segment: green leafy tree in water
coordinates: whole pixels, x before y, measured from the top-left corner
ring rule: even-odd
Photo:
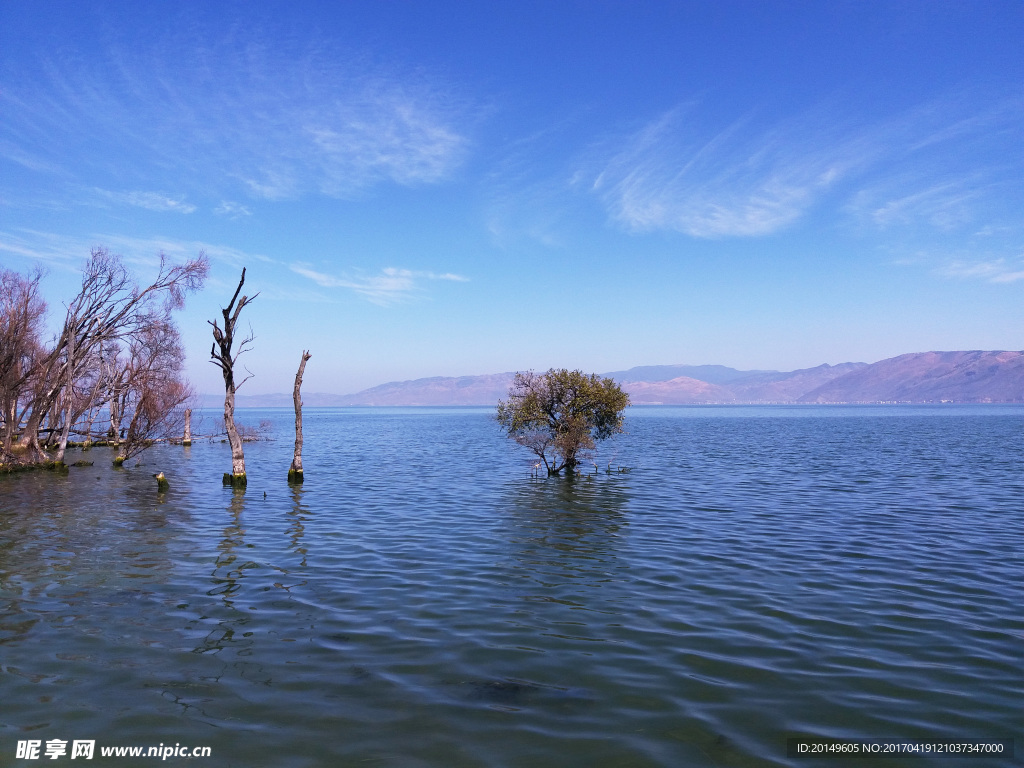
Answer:
[[[581,459],[596,446],[596,442],[623,431],[623,412],[629,404],[629,396],[611,379],[564,369],[552,369],[542,375],[531,372],[517,373],[506,399],[498,403],[496,418],[511,439],[533,451],[542,461],[549,474],[557,474],[563,470],[573,472]]]

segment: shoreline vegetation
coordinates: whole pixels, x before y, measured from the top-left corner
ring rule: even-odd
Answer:
[[[94,248],[83,267],[81,289],[68,303],[58,331],[50,341],[43,340],[47,306],[41,295],[41,268],[24,275],[0,267],[0,461],[5,465],[61,468],[72,436],[83,436],[88,444],[99,438],[117,444],[114,466],[119,466],[157,441],[180,433],[185,409],[195,396],[184,376],[185,352],[172,314],[184,307],[186,295],[201,289],[210,267],[205,255],[173,265],[161,253],[156,278],[147,287],[139,287],[121,257],[103,248]]]
[[[64,471],[69,467],[90,465],[94,462],[77,461],[69,464],[55,459],[59,447],[45,442],[40,448],[48,457],[41,461],[26,461],[23,453],[19,455],[17,446],[13,446],[13,452],[0,452],[0,474],[10,474],[35,470],[54,471]],[[191,434],[189,441],[183,437],[165,437],[148,439],[142,448],[150,448],[160,444],[175,445],[187,448],[199,442],[214,443],[227,443],[228,439],[222,430],[209,434]],[[93,440],[68,440],[64,448],[79,450],[84,454],[93,449],[108,448],[121,449],[121,441],[104,437]],[[267,433],[270,423],[265,420],[256,428],[238,425],[240,438],[244,442],[268,441],[272,439]],[[117,462],[115,457],[114,466],[123,466],[125,462]]]
[[[119,449],[119,441],[100,434],[95,439],[68,440],[64,448],[80,451],[80,458],[75,462],[56,461],[58,446],[48,441],[40,445],[46,456],[42,461],[26,461],[15,445],[12,452],[0,451],[0,476],[36,471],[67,472],[69,468],[90,466],[95,463],[85,458],[92,449]],[[694,408],[720,409],[725,408],[753,408],[762,409],[798,407],[812,409],[830,408],[911,407],[927,408],[1004,407],[1022,407],[1021,402],[991,403],[964,403],[879,402],[873,403],[761,403],[687,404],[630,404],[627,409]],[[187,442],[184,435],[155,438],[146,441],[145,448],[163,444],[187,448],[198,443],[225,444],[229,442],[222,425],[216,425],[211,432],[191,433]],[[270,434],[272,424],[269,419],[261,419],[257,428],[237,423],[241,442],[246,443],[270,441],[277,439]],[[454,409],[494,410],[492,405],[411,406],[343,406],[356,409]],[[248,411],[285,411],[285,406],[243,406],[237,410]],[[213,408],[198,409],[201,424],[204,411],[215,412],[220,409]],[[609,472],[629,472],[629,467],[609,468]],[[333,410],[334,406],[313,406],[318,409]]]

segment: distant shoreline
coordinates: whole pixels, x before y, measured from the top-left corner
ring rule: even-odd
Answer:
[[[843,363],[785,372],[757,370],[745,371],[718,365],[676,365],[644,366],[599,375],[615,379],[637,405],[770,405],[815,404],[1024,404],[1024,351],[964,351],[911,353],[873,363]],[[352,394],[310,393],[302,397],[308,407],[454,407],[493,406],[506,397],[514,372],[473,376],[436,377],[390,382]],[[237,396],[237,407],[292,407],[291,392]],[[222,404],[224,395],[208,394],[200,397],[204,408]]]

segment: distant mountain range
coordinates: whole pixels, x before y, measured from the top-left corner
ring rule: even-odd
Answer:
[[[755,370],[743,371],[717,365],[678,365],[644,366],[601,374],[615,379],[630,394],[633,404],[904,403],[1024,403],[1024,352],[1012,351],[916,352],[872,363],[842,363],[786,372]],[[388,383],[348,395],[303,393],[303,403],[308,406],[439,406],[493,405],[507,396],[514,372],[476,376],[438,377]],[[291,394],[238,396],[238,407],[292,406]],[[203,403],[211,407],[223,404],[223,395],[207,395]]]

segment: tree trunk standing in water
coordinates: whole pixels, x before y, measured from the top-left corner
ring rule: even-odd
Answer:
[[[61,433],[56,456],[54,462],[58,466],[63,465],[66,448],[69,439],[71,424],[73,416],[74,380],[76,369],[74,335],[68,335],[67,367],[66,402],[64,411],[64,422]]]
[[[295,411],[295,426],[296,434],[293,460],[288,473],[288,483],[301,484],[304,480],[301,454],[303,443],[302,418],[301,409],[302,405],[300,391],[305,365],[311,355],[308,351],[304,351],[300,363],[295,379],[293,396]]]
[[[216,321],[208,321],[213,327],[214,343],[211,348],[211,360],[221,368],[226,389],[224,417],[225,425],[232,454],[232,472],[223,474],[223,483],[240,489],[246,487],[246,476],[242,442],[234,422],[235,392],[249,377],[236,384],[234,374],[234,368],[239,356],[247,350],[247,346],[254,338],[251,334],[240,343],[238,352],[232,355],[235,328],[241,310],[258,295],[238,297],[244,283],[245,269],[243,268],[239,284],[232,299],[227,308],[223,309],[224,329],[220,328]]]
[[[107,433],[108,443],[115,444],[118,437],[120,426],[120,393],[116,388],[113,392],[109,406],[109,413],[110,425]]]
[[[186,447],[191,446],[192,442],[191,435],[191,416],[192,410],[187,408],[184,412],[184,431],[182,445]]]

